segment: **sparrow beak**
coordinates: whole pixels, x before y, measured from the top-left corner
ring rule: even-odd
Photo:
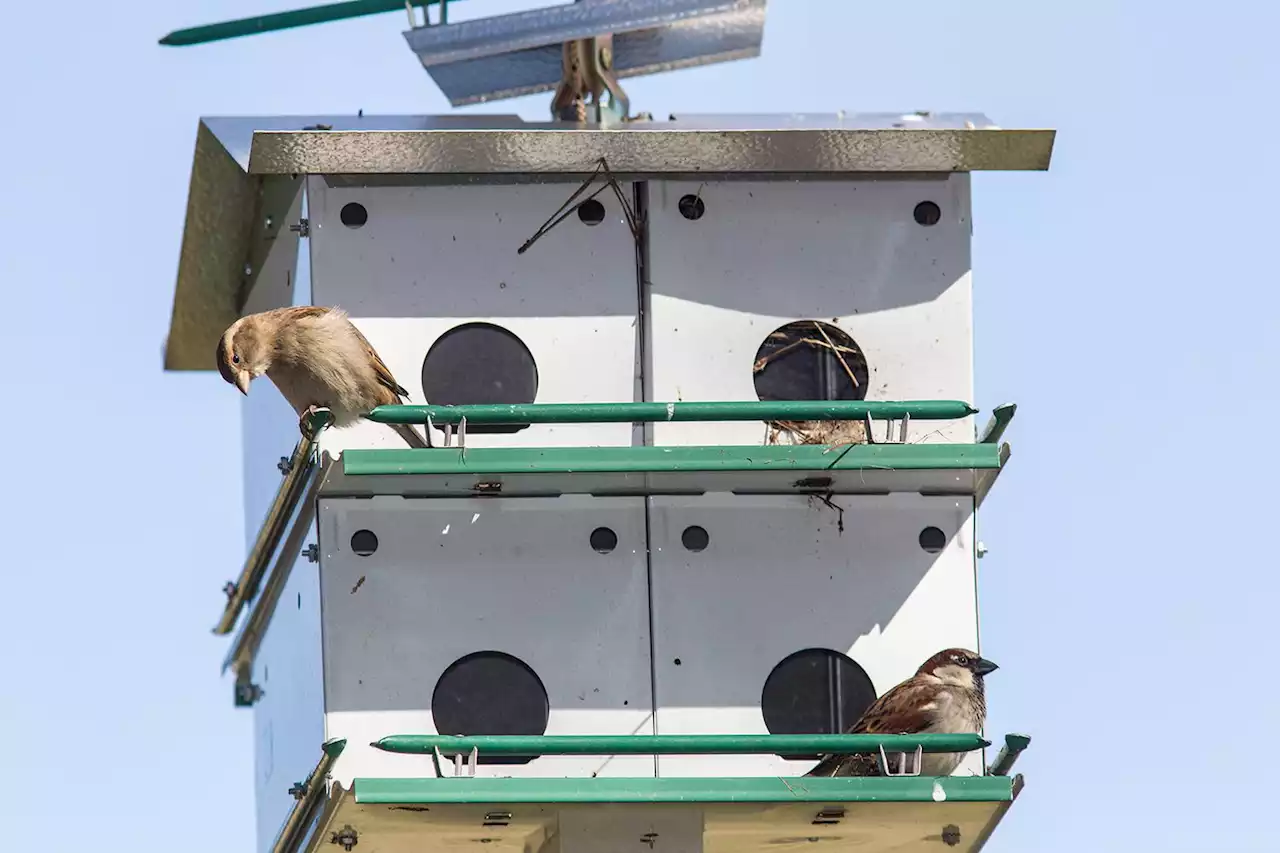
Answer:
[[[984,676],[989,674],[998,669],[998,664],[984,658],[979,658],[974,664],[974,672],[979,676]]]
[[[252,377],[250,373],[246,371],[240,371],[235,374],[235,384],[240,391],[246,396],[248,395],[249,387]]]

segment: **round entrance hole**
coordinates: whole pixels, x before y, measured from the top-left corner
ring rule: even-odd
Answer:
[[[791,654],[776,665],[767,678],[762,691],[761,706],[766,726],[771,734],[841,734],[855,723],[877,698],[874,686],[864,669],[847,655],[826,648],[809,648]],[[816,760],[819,755],[781,755],[785,760]]]
[[[753,364],[753,381],[758,398],[767,401],[800,400],[865,400],[869,381],[869,367],[861,348],[849,334],[833,324],[814,320],[803,320],[788,323],[771,332],[757,350]]]
[[[436,730],[440,735],[541,735],[545,733],[549,718],[550,705],[546,689],[534,670],[518,658],[503,652],[488,650],[466,655],[452,663],[439,678],[432,695],[431,708]],[[534,756],[485,756],[482,752],[478,758],[480,764],[525,764],[533,760]]]
[[[523,404],[535,402],[538,386],[538,369],[531,352],[521,339],[507,329],[491,323],[475,322],[454,327],[438,338],[424,357],[421,375],[423,390],[427,402],[434,405],[496,404]],[[513,433],[525,429],[528,425],[499,425],[467,424],[467,432],[479,434]]]

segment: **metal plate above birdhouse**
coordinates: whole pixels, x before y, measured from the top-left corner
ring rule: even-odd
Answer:
[[[612,70],[619,79],[758,56],[761,50],[767,0],[584,0],[580,2],[457,23],[415,28],[404,33],[406,40],[453,107],[553,90],[562,78],[562,44],[612,33]]]

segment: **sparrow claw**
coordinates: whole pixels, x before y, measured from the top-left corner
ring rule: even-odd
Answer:
[[[333,415],[329,408],[312,404],[304,411],[299,420],[299,428],[303,436],[309,439],[313,439],[318,435],[319,431],[333,422]]]

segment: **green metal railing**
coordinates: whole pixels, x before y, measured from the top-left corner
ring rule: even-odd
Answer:
[[[530,757],[554,755],[690,755],[713,754],[871,754],[883,749],[890,752],[965,752],[984,748],[991,744],[976,734],[869,735],[861,734],[803,734],[799,735],[629,735],[607,736],[481,736],[391,735],[370,744],[377,749],[398,754],[430,754],[437,751],[446,756],[464,755],[475,751],[489,755]]]
[[[893,444],[889,445],[711,446],[679,446],[520,448],[349,449],[342,454],[345,475],[376,475],[622,473],[642,474],[750,471],[814,472],[862,470],[908,470],[999,469],[999,447],[987,444]]]
[[[187,46],[271,32],[389,12],[406,10],[406,0],[351,0],[341,2],[221,22],[173,31],[159,40],[159,44],[167,46]],[[448,0],[411,0],[413,6],[424,7],[432,5],[441,5],[442,24],[447,21],[445,17]]]
[[[1001,749],[989,770],[989,775],[996,776],[1005,776],[1009,775],[1015,762],[1030,743],[1031,738],[1025,735],[1012,733],[1005,736],[1005,744]]]
[[[474,425],[497,425],[678,422],[697,421],[820,421],[878,419],[894,420],[904,418],[930,420],[961,419],[979,411],[965,402],[948,400],[924,400],[920,401],[780,401],[589,403],[500,405],[401,405],[376,407],[366,418],[385,424],[424,424],[430,419],[435,425],[458,425],[464,421]]]

